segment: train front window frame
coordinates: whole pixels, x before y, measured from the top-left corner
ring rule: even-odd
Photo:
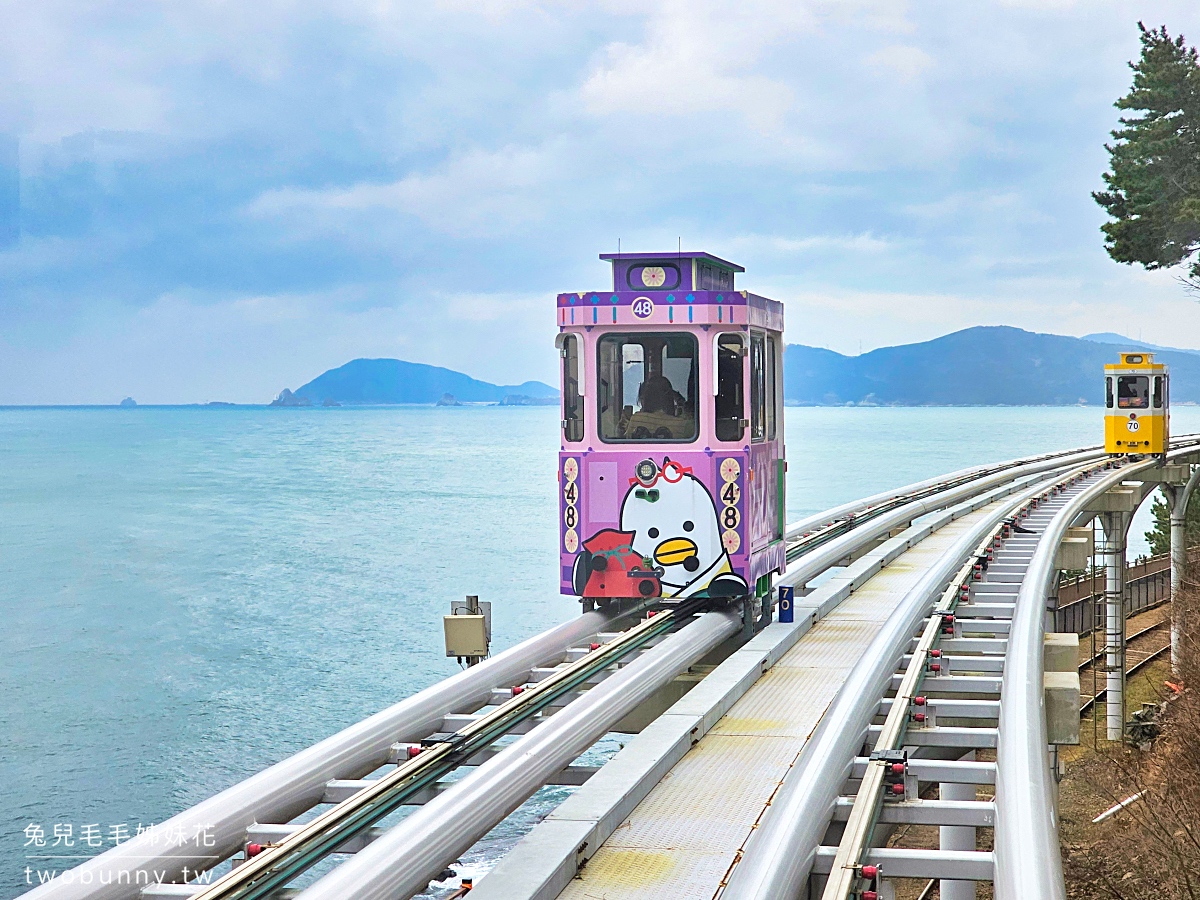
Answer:
[[[1153,378],[1153,390],[1152,401],[1154,409],[1160,409],[1164,408],[1164,397],[1165,393],[1164,389],[1165,381],[1165,376],[1158,375]]]
[[[770,396],[768,380],[767,347],[767,336],[764,332],[750,331],[750,426],[752,443],[760,443],[768,440],[768,417],[767,408]]]
[[[582,378],[581,355],[581,338],[578,334],[567,333],[561,335],[558,342],[560,355],[562,359],[561,384],[561,426],[564,443],[580,443],[584,437],[584,400],[585,386]]]
[[[767,440],[772,441],[776,440],[777,434],[777,402],[778,380],[777,376],[778,368],[776,360],[776,342],[774,336],[767,334],[765,342],[765,352],[766,372],[765,385],[766,389],[764,398],[767,428]]]
[[[717,335],[714,341],[714,411],[716,440],[724,442],[742,442],[747,424],[744,392],[746,349],[745,335],[738,332],[725,332]]]
[[[1117,408],[1134,410],[1150,408],[1150,377],[1146,375],[1120,375],[1117,377],[1116,394]]]
[[[600,439],[605,443],[693,443],[699,438],[699,344],[695,335],[687,332],[612,332],[601,335],[597,343],[597,420]]]
[[[1114,409],[1114,376],[1109,376],[1105,378],[1106,386],[1106,409]]]

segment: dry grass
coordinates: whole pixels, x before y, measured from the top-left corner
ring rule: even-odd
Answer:
[[[1083,745],[1067,755],[1067,776],[1061,786],[1060,813],[1063,860],[1069,898],[1111,898],[1115,900],[1140,900],[1147,897],[1200,899],[1200,626],[1200,586],[1191,586],[1174,601],[1192,627],[1185,630],[1180,678],[1185,690],[1178,695],[1165,684],[1171,677],[1169,663],[1165,658],[1150,665],[1128,681],[1128,710],[1138,709],[1142,702],[1166,700],[1162,735],[1148,749],[1140,750],[1099,739],[1093,746],[1091,717],[1082,722]],[[1141,791],[1143,798],[1103,823],[1093,825],[1090,819],[1117,802]]]

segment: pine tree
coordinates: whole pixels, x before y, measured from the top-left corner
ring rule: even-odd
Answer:
[[[1148,30],[1139,22],[1142,51],[1138,62],[1130,64],[1134,74],[1131,92],[1114,103],[1118,109],[1135,111],[1141,115],[1120,118],[1121,127],[1111,133],[1116,142],[1105,146],[1110,155],[1110,171],[1102,175],[1109,190],[1092,194],[1113,220],[1102,225],[1107,252],[1114,261],[1157,269],[1185,263],[1200,247],[1200,65],[1196,50],[1185,45],[1183,35],[1173,39],[1164,27]],[[1191,287],[1200,288],[1200,259],[1191,263],[1185,280]]]
[[[1169,508],[1165,498],[1159,493],[1154,498],[1152,505],[1152,512],[1154,519],[1154,525],[1145,535],[1150,545],[1151,555],[1168,554],[1170,550],[1170,531]],[[1195,496],[1188,506],[1186,525],[1185,546],[1194,547],[1200,544],[1200,496]]]

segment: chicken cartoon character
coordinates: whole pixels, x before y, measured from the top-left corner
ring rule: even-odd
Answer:
[[[699,597],[741,597],[748,593],[748,583],[732,570],[728,554],[722,544],[720,526],[714,501],[703,483],[693,476],[690,468],[666,459],[660,469],[650,459],[637,466],[637,478],[623,500],[620,517],[620,531],[633,534],[631,549],[660,570],[662,596],[682,598]]]

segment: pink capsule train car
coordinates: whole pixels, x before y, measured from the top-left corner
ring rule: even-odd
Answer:
[[[745,269],[706,253],[602,254],[612,265],[612,290],[559,294],[557,301],[562,399],[559,475],[561,590],[590,606],[615,600],[764,597],[785,565],[785,472],[782,364],[783,304],[736,288],[735,277]]]

